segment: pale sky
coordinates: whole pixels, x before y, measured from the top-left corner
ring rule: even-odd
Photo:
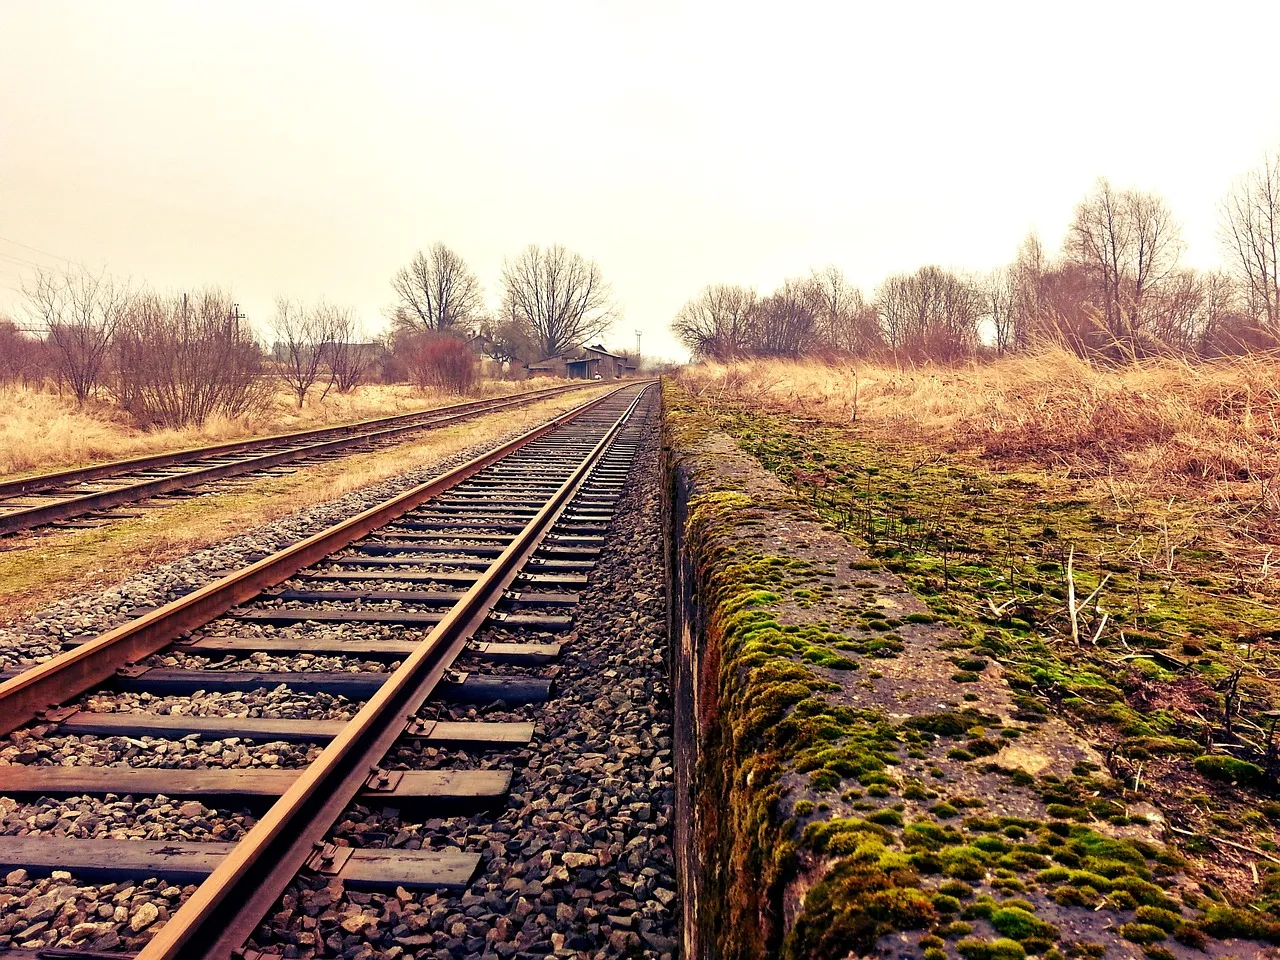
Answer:
[[[787,277],[833,262],[869,292],[884,276],[928,263],[980,271],[1008,261],[1029,229],[1056,250],[1072,210],[1098,176],[1165,195],[1184,227],[1188,264],[1218,264],[1217,209],[1232,180],[1280,145],[1280,80],[1274,62],[1280,3],[842,3],[820,4],[538,3],[27,2],[0,0],[0,311],[16,312],[23,276],[65,257],[167,290],[218,284],[232,291],[252,320],[264,327],[277,294],[353,305],[374,329],[391,297],[389,278],[419,248],[441,240],[467,258],[496,305],[502,260],[531,242],[563,244],[598,261],[624,313],[606,342],[626,347],[642,329],[644,354],[680,355],[666,328],[679,306],[708,282],[744,283],[766,291]]]

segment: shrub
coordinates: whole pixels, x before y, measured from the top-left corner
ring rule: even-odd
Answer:
[[[478,359],[464,341],[454,335],[421,331],[404,332],[396,337],[393,349],[397,355],[402,357],[412,380],[420,389],[432,388],[457,394],[466,394],[474,388],[478,372]]]

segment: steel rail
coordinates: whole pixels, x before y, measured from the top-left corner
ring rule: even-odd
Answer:
[[[99,492],[82,495],[56,502],[0,514],[0,535],[13,533],[127,503],[143,500],[169,492],[264,469],[291,461],[375,443],[403,434],[446,426],[479,415],[537,401],[537,397],[503,401],[426,422],[416,422],[260,455],[246,460],[193,470],[172,476],[142,481]]]
[[[632,383],[596,397],[499,447],[477,457],[460,466],[252,564],[0,683],[0,736],[36,719],[41,712],[74,698],[111,678],[119,667],[157,652],[183,632],[201,625],[404,514],[425,501],[465,481],[479,471],[589,411]]]
[[[198,459],[258,449],[280,443],[297,442],[347,435],[417,418],[458,413],[470,409],[482,410],[500,401],[538,400],[597,384],[587,382],[512,394],[508,396],[469,401],[384,417],[374,418],[328,427],[269,435],[154,454],[0,481],[0,497],[8,498],[22,494],[144,469],[174,465]]]
[[[399,738],[451,664],[544,539],[549,530],[611,444],[647,391],[646,386],[513,542],[385,682],[319,756],[243,838],[137,956],[137,960],[176,960],[180,957],[226,960],[241,949],[328,831],[359,792],[371,772]]]

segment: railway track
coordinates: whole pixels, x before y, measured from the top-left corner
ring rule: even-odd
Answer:
[[[416,432],[448,426],[482,414],[523,406],[586,386],[577,384],[521,393],[515,396],[475,401],[339,426],[232,442],[112,462],[0,482],[0,536],[53,524],[92,525],[121,516],[117,508],[154,498],[188,496],[205,484],[281,468],[295,469],[309,461],[320,460],[394,443]]]
[[[88,920],[51,941],[40,921],[9,934],[9,946],[49,957],[125,950],[144,958],[333,955],[301,934],[278,941],[268,917],[286,893],[364,888],[395,892],[398,904],[418,890],[466,899],[482,855],[444,844],[396,844],[406,822],[444,824],[447,817],[470,814],[471,831],[506,800],[513,773],[503,754],[530,750],[538,708],[555,698],[562,637],[572,635],[580,595],[588,586],[657,398],[648,384],[634,384],[597,398],[487,454],[97,638],[69,644],[63,655],[0,682],[0,727],[23,752],[0,770],[0,801],[51,805],[27,835],[0,837],[0,871],[19,884],[32,874],[108,883],[144,878],[176,908],[143,946]],[[129,839],[55,836],[39,828],[60,800],[74,798],[93,820],[114,798],[142,798],[161,825]],[[72,742],[93,744],[97,764],[46,762]],[[639,945],[629,919],[613,916],[610,943]],[[370,812],[399,825],[396,834],[354,831]],[[160,915],[158,907],[127,924],[139,941]],[[98,905],[97,917],[118,916],[108,904]]]

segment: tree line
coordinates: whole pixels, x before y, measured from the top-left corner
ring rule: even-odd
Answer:
[[[264,344],[227,293],[212,287],[193,293],[162,294],[83,267],[38,271],[23,287],[26,330],[0,318],[0,382],[55,382],[81,404],[96,398],[111,399],[143,425],[174,427],[203,424],[214,415],[235,417],[260,411],[282,386],[301,408],[309,396],[349,392],[368,380],[401,381],[462,393],[474,386],[481,351],[499,362],[533,361],[577,347],[607,330],[615,314],[611,294],[597,263],[562,247],[532,245],[503,264],[501,310],[491,315],[479,280],[461,256],[438,242],[392,275],[393,302],[387,309],[391,330],[371,339],[353,307],[278,297]]]
[[[1122,359],[1165,353],[1216,356],[1280,347],[1280,155],[1279,151],[1235,183],[1222,206],[1220,235],[1226,268],[1201,272],[1182,265],[1183,243],[1180,228],[1165,200],[1154,193],[1116,189],[1104,177],[1076,208],[1060,252],[1050,255],[1033,233],[1022,242],[1012,263],[980,276],[930,266],[884,279],[869,299],[834,266],[789,280],[765,297],[743,286],[711,284],[680,308],[671,328],[697,359],[729,360],[752,356],[798,357],[811,354],[890,355],[901,359],[951,362],[989,352],[1001,354],[1052,341],[1087,356]]]
[[[390,312],[394,337],[404,340],[445,336],[483,336],[487,353],[497,361],[535,361],[574,349],[608,331],[617,313],[610,290],[597,263],[560,245],[542,246],[533,244],[504,262],[500,279],[501,303],[496,313],[488,310],[480,281],[462,257],[440,242],[424,251],[418,251],[409,264],[396,272],[391,283],[397,299]]]

